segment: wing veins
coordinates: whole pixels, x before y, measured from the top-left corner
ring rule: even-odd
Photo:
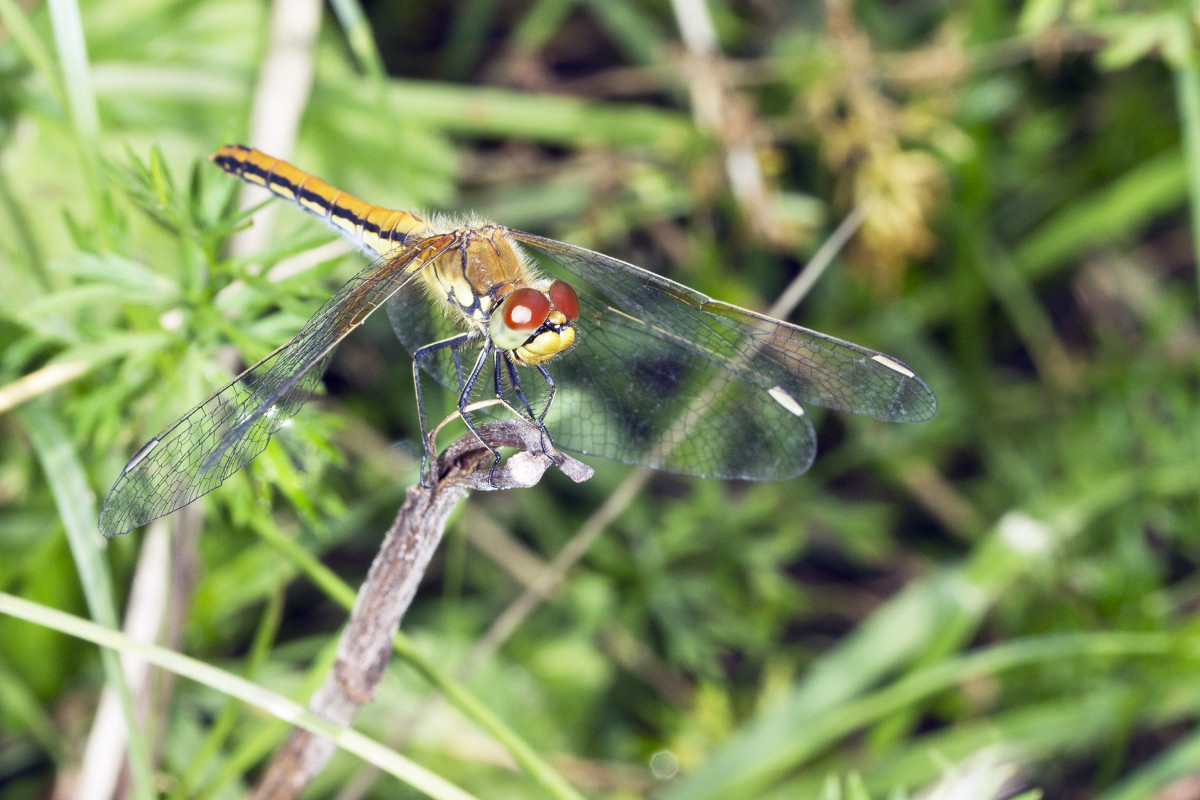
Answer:
[[[693,354],[716,367],[737,373],[743,381],[766,391],[778,385],[800,401],[888,420],[918,421],[933,416],[937,403],[929,387],[919,377],[907,375],[873,359],[881,353],[837,338],[714,299],[677,282],[606,255],[528,233],[510,230],[511,237],[546,254],[559,266],[593,288],[610,305],[624,307],[618,313],[637,320],[629,310],[650,319],[661,318]],[[658,337],[665,325],[653,325],[646,328]],[[903,366],[896,358],[884,357]]]
[[[212,490],[264,450],[271,435],[301,407],[296,389],[316,384],[324,371],[315,369],[328,360],[336,346],[390,298],[403,289],[425,268],[453,246],[453,239],[443,234],[416,241],[383,261],[367,267],[344,284],[289,341],[255,363],[174,422],[151,441],[158,443],[147,452],[139,451],[126,466],[107,497],[101,515],[101,530],[109,535],[127,530],[176,510]],[[279,417],[269,429],[253,434],[266,416]],[[222,433],[220,429],[236,415],[242,418]],[[228,460],[218,475],[208,473],[223,460]],[[205,442],[217,438],[210,451],[205,452]],[[283,413],[271,415],[271,409],[280,406]]]

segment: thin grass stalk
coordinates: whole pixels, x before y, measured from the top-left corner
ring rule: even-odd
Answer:
[[[359,66],[372,81],[385,81],[386,72],[369,23],[358,0],[331,0],[331,5],[346,36],[348,44]]]
[[[1200,277],[1200,66],[1196,65],[1194,55],[1186,63],[1175,67],[1174,73],[1177,103],[1181,122],[1185,160],[1195,266]]]
[[[107,246],[107,233],[111,224],[111,206],[103,186],[99,151],[100,125],[81,16],[76,0],[51,0],[48,4],[60,65],[63,90],[76,143],[81,157],[83,177],[96,218],[95,231],[101,246]]]
[[[57,417],[42,403],[28,403],[17,412],[33,445],[54,496],[76,566],[89,612],[100,625],[114,631],[119,629],[110,574],[100,552],[102,541],[94,525],[96,514],[82,466]],[[101,657],[107,682],[116,693],[126,725],[128,758],[132,780],[132,794],[139,800],[151,800],[154,796],[150,753],[137,718],[131,693],[118,653],[104,648]]]
[[[290,728],[283,720],[277,719],[261,726],[250,735],[238,740],[236,748],[220,762],[220,768],[191,794],[183,798],[216,796],[232,787],[246,788],[240,784],[244,777],[264,761],[285,740]],[[320,649],[313,659],[301,685],[291,692],[290,697],[300,702],[314,692],[336,661],[337,643],[335,638]]]
[[[168,800],[183,800],[203,795],[197,790],[206,774],[217,760],[240,719],[245,707],[240,701],[230,698],[220,712],[194,755],[192,763],[183,775]],[[244,677],[253,679],[268,661],[282,620],[284,605],[283,578],[281,574],[275,589],[268,597],[245,661]]]
[[[841,739],[966,682],[983,677],[994,677],[1019,668],[1060,662],[1066,659],[1077,659],[1084,662],[1173,656],[1196,660],[1200,654],[1187,637],[1157,632],[1106,632],[1077,634],[1054,634],[998,644],[961,656],[941,660],[875,691],[843,704],[814,720],[804,739],[792,743],[785,764],[779,754],[734,775],[737,783],[722,783],[719,776],[703,785],[693,780],[680,783],[675,790],[663,796],[672,800],[706,800],[734,796],[754,796],[762,792],[778,778],[779,771],[809,764],[822,752]]]
[[[12,616],[93,643],[110,652],[120,651],[130,653],[162,668],[258,707],[287,722],[330,740],[340,748],[378,766],[424,794],[440,800],[477,800],[474,796],[382,744],[352,729],[335,724],[303,708],[300,704],[238,676],[165,648],[136,641],[118,631],[60,611],[0,591],[0,614]]]

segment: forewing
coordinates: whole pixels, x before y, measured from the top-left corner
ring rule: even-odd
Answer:
[[[546,365],[559,387],[545,422],[557,446],[675,473],[703,477],[750,479],[782,479],[806,471],[816,453],[816,435],[802,408],[793,404],[790,409],[741,379],[739,375],[700,357],[678,337],[664,336],[645,323],[609,307],[587,293],[579,293],[582,305],[576,346]]]
[[[891,421],[915,422],[931,418],[936,412],[936,399],[927,384],[903,363],[876,351],[715,300],[685,286],[618,259],[561,242],[518,231],[509,231],[509,236],[551,259],[575,281],[577,289],[594,295],[614,310],[604,316],[624,313],[640,331],[639,340],[653,339],[707,363],[716,374],[748,384],[747,393],[782,402],[809,403]],[[591,332],[581,327],[584,342]]]
[[[449,240],[443,235],[418,242],[389,258],[368,267],[342,286],[289,342],[233,380],[151,440],[129,462],[108,495],[100,515],[100,531],[109,536],[122,533],[185,506],[212,490],[264,450],[272,434],[296,413],[316,387],[336,345],[419,272],[422,267],[446,249]]]

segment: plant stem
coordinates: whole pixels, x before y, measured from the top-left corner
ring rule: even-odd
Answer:
[[[1177,102],[1182,128],[1188,190],[1190,198],[1191,223],[1193,243],[1196,257],[1196,268],[1200,272],[1200,69],[1192,58],[1187,63],[1177,66],[1174,71]]]

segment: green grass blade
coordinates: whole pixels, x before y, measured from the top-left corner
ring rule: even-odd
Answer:
[[[9,36],[28,60],[35,70],[47,83],[55,97],[65,106],[61,74],[56,67],[52,56],[38,37],[21,7],[15,0],[0,0],[0,20]]]
[[[108,232],[112,226],[112,210],[102,176],[100,152],[100,125],[83,27],[78,5],[72,0],[51,0],[48,4],[62,73],[62,83],[76,142],[83,164],[83,175],[96,217],[95,231],[105,245]]]
[[[92,85],[83,27],[78,6],[73,0],[51,0],[48,4],[53,25],[56,44],[61,65],[66,97],[74,126],[81,141],[96,143],[100,130],[99,117]]]
[[[784,769],[812,758],[841,737],[969,680],[996,675],[1023,666],[1055,663],[1064,659],[1084,660],[1163,656],[1168,654],[1193,660],[1200,659],[1200,647],[1185,638],[1161,633],[1115,633],[1053,635],[1009,642],[936,663],[877,691],[829,709],[827,713],[797,721],[804,724],[803,736],[788,742],[789,758],[783,762],[774,754],[759,754],[759,758],[720,772],[711,769],[689,780],[667,796],[673,800],[697,800],[733,796],[752,796],[761,792],[770,780]]]
[[[291,700],[238,676],[170,650],[136,641],[119,632],[62,612],[32,603],[6,593],[0,593],[0,612],[92,642],[108,650],[134,654],[157,666],[253,705],[287,722],[330,740],[339,747],[378,767],[437,800],[475,800],[474,796],[376,741],[353,730],[336,725]]]
[[[108,568],[99,554],[104,543],[96,528],[97,515],[92,493],[81,464],[57,417],[49,411],[42,402],[24,404],[18,413],[29,436],[55,498],[90,612],[100,624],[111,630],[119,628],[118,616],[113,603],[114,594]],[[148,746],[138,724],[124,672],[116,653],[106,649],[102,655],[107,680],[117,693],[125,718],[129,744],[128,749],[135,796],[143,800],[153,797],[153,779]]]
[[[331,0],[331,5],[347,38],[347,42],[360,68],[374,81],[382,81],[387,75],[369,23],[358,0]]]
[[[1185,157],[1187,186],[1191,221],[1193,246],[1195,250],[1197,268],[1200,269],[1200,65],[1190,63],[1175,67],[1174,72],[1177,100],[1182,127],[1183,150]]]
[[[1108,791],[1098,795],[1097,800],[1133,800],[1150,797],[1164,797],[1170,794],[1168,787],[1175,781],[1186,781],[1195,775],[1200,764],[1200,733],[1193,731],[1147,763],[1143,764],[1134,772]]]
[[[1088,249],[1117,243],[1131,236],[1141,226],[1176,207],[1185,196],[1188,186],[1188,178],[1183,159],[1178,151],[1169,151],[1147,160],[1104,188],[1086,197],[1079,198],[1030,234],[1016,252],[1017,259],[1028,276],[1035,277],[1045,275]]]

